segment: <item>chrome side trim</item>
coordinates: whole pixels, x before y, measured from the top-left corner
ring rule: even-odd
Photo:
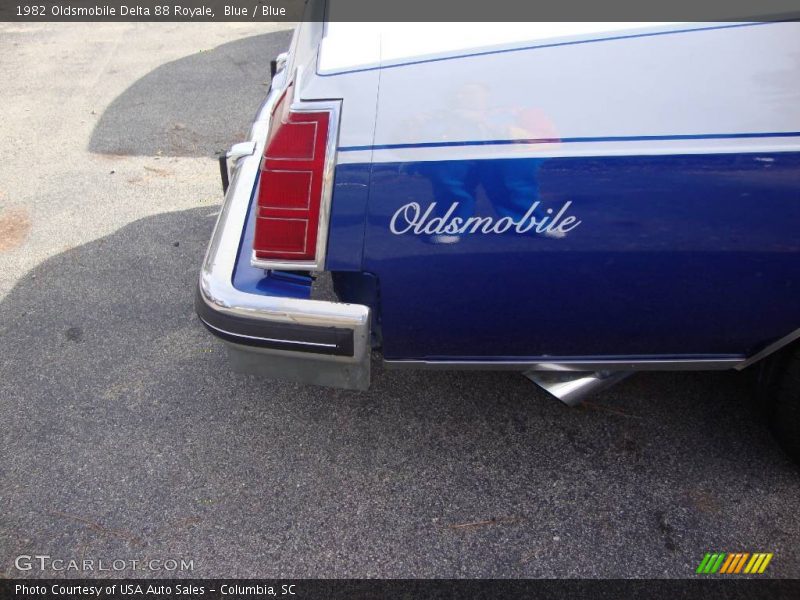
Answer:
[[[246,359],[249,368],[260,367],[262,372],[277,376],[287,375],[296,380],[362,389],[369,385],[370,349],[370,308],[362,305],[269,296],[244,292],[234,288],[232,280],[240,242],[249,210],[252,192],[257,179],[272,112],[283,91],[282,87],[275,87],[259,110],[250,132],[249,140],[255,143],[254,151],[239,158],[233,168],[233,176],[209,244],[200,273],[197,297],[201,314],[210,312],[219,316],[232,317],[256,324],[280,325],[290,333],[305,326],[352,331],[352,354],[332,356],[321,351],[291,352],[260,348],[245,348],[240,344],[232,344],[238,357],[249,352],[253,357]],[[291,341],[282,337],[273,341],[284,343]],[[321,380],[319,373],[327,369],[327,376]],[[299,337],[301,345],[309,347],[305,340]]]
[[[800,329],[797,329],[750,357],[733,357],[701,359],[669,359],[605,360],[555,359],[526,361],[454,360],[383,360],[384,365],[390,369],[451,370],[491,370],[524,371],[577,372],[608,371],[683,371],[724,370],[731,369],[742,370],[771,355],[795,341],[800,340]]]
[[[742,370],[778,351],[796,340],[800,339],[800,327],[787,335],[771,344],[759,352],[748,358],[740,362],[735,368],[738,370]]]
[[[329,124],[323,175],[322,195],[320,201],[320,210],[317,233],[315,256],[314,261],[304,261],[261,259],[257,257],[255,251],[251,252],[251,265],[258,268],[271,269],[310,270],[323,270],[326,256],[334,175],[338,142],[340,111],[340,102],[332,100],[318,101],[300,101],[295,94],[290,108],[291,112],[329,112]],[[298,69],[294,89],[296,95],[299,87],[300,70]],[[259,157],[264,152],[262,147]]]
[[[404,369],[481,370],[574,372],[613,371],[678,371],[701,370],[724,370],[734,368],[741,363],[742,358],[723,358],[719,359],[686,359],[666,360],[660,359],[628,361],[622,360],[568,360],[514,361],[467,361],[385,360],[384,365],[390,369]]]

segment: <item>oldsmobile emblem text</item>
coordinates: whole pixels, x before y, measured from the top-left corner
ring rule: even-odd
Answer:
[[[505,216],[496,219],[488,216],[457,216],[460,203],[454,201],[442,216],[435,216],[437,202],[431,203],[424,211],[418,202],[410,202],[397,209],[390,221],[390,231],[396,235],[411,233],[418,235],[434,235],[489,234],[502,234],[508,232],[523,234],[531,232],[542,234],[565,234],[579,226],[582,222],[575,216],[568,214],[572,202],[568,201],[557,211],[551,208],[541,209],[539,201],[534,201],[522,217]]]

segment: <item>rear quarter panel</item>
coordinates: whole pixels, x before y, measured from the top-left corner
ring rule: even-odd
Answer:
[[[379,280],[384,353],[387,359],[469,359],[607,357],[739,356],[749,354],[800,326],[798,306],[800,194],[800,23],[715,26],[558,41],[442,59],[436,57],[355,72],[349,76],[375,74],[378,93],[372,140],[364,144],[364,132],[340,142],[328,266],[332,270],[364,270]],[[515,233],[463,233],[455,243],[441,244],[425,233],[392,233],[390,220],[409,203],[438,206],[430,215],[439,216],[455,202],[464,215],[520,218],[536,202],[539,219],[566,206],[581,224],[561,237]]]

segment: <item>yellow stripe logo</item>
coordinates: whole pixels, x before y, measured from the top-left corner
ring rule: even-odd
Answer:
[[[696,570],[696,574],[763,574],[775,554],[771,553],[754,553],[740,552],[738,553],[706,553]]]

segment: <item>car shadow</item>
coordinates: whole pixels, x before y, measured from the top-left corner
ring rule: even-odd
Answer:
[[[270,80],[269,60],[287,49],[291,38],[291,30],[286,30],[241,39],[164,64],[138,80],[113,101],[98,120],[89,143],[89,150],[94,153],[122,155],[201,157],[217,154],[234,142],[243,140],[247,133],[246,128],[266,94]]]

